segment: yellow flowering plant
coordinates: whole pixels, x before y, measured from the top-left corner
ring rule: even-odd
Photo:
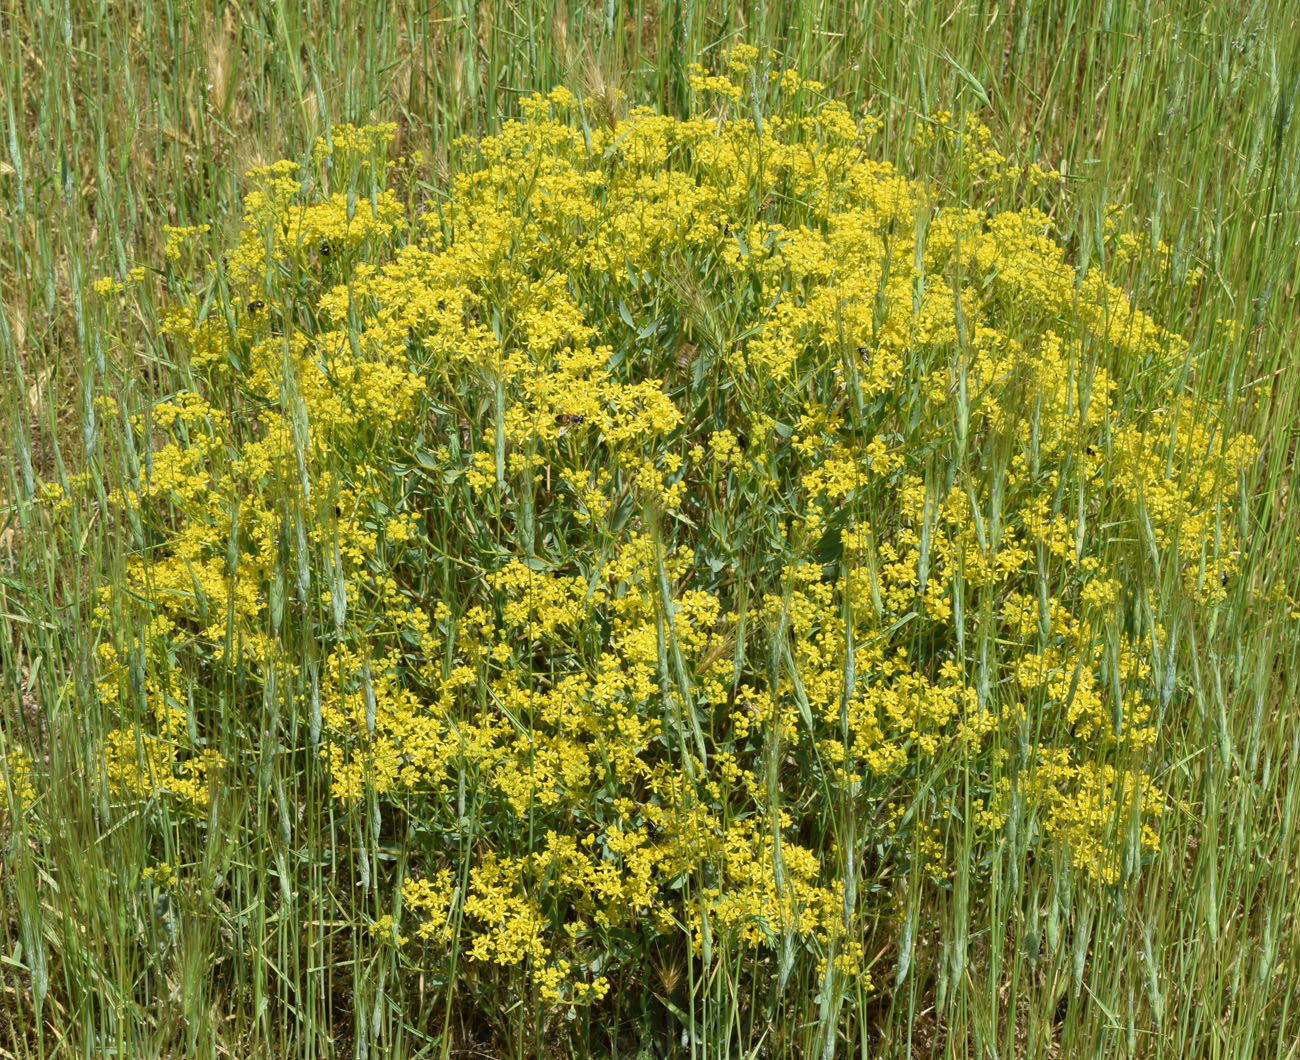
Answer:
[[[679,120],[641,107],[606,125],[565,89],[522,101],[518,119],[471,145],[445,193],[427,200],[388,158],[393,126],[335,127],[304,166],[284,161],[249,173],[243,228],[223,257],[203,263],[195,229],[168,232],[171,273],[166,335],[182,353],[192,389],[158,398],[132,420],[128,486],[111,500],[138,548],[100,604],[119,636],[100,645],[98,695],[120,718],[103,740],[103,775],[118,800],[165,798],[200,829],[231,775],[287,754],[325,775],[330,798],[360,822],[363,889],[392,865],[366,853],[395,842],[406,852],[381,908],[358,901],[375,937],[470,996],[515,975],[544,1009],[608,1005],[666,939],[706,967],[723,951],[746,953],[754,981],[779,989],[796,963],[879,990],[870,965],[892,902],[864,881],[914,878],[950,888],[954,835],[974,835],[977,876],[1008,836],[1098,887],[1122,886],[1157,846],[1164,797],[1154,777],[1162,712],[1179,689],[1158,676],[1167,636],[1150,609],[1151,579],[1174,571],[1191,608],[1215,608],[1236,565],[1235,494],[1254,447],[1187,385],[1188,344],[1146,315],[1100,267],[1075,268],[1041,208],[991,206],[1009,187],[1033,203],[1055,175],[1010,169],[979,122],[934,114],[917,149],[945,152],[972,176],[966,193],[917,182],[872,155],[880,124],[741,48],[719,74],[696,70],[697,113]],[[247,729],[216,732],[216,700],[240,695]],[[1149,387],[1148,413],[1136,418],[1116,392]]]

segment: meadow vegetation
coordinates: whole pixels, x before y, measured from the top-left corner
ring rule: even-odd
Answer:
[[[0,1054],[17,1056],[1290,1057],[1300,1052],[1300,727],[1294,686],[1300,600],[1291,476],[1300,222],[1298,15],[1285,5],[1106,4],[796,5],[741,13],[723,5],[344,7],[45,6],[32,0],[2,13],[5,81],[0,403],[7,457],[0,487],[0,991]]]

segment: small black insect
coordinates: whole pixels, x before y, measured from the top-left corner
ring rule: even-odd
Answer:
[[[1228,573],[1226,571],[1221,573],[1221,586],[1227,587],[1229,580]]]
[[[264,308],[264,302],[258,298],[249,302],[247,307],[249,312],[252,313],[256,312]]]
[[[561,413],[556,415],[555,420],[556,424],[562,426],[574,426],[583,424],[585,421],[585,416],[578,414]]]
[[[1096,456],[1096,450],[1093,446],[1089,445],[1085,447],[1085,453],[1089,456]]]
[[[323,256],[329,256],[332,249],[330,244],[326,241],[322,241],[319,247],[319,253]]]

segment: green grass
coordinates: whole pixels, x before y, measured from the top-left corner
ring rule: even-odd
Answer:
[[[6,824],[0,866],[0,1056],[470,1056],[486,1033],[443,1008],[439,991],[400,986],[393,958],[356,947],[330,865],[353,860],[355,841],[323,794],[268,753],[256,787],[225,810],[205,858],[224,867],[218,916],[177,919],[135,880],[157,859],[157,835],[145,814],[119,814],[83,777],[105,717],[69,709],[71,688],[91,688],[95,590],[121,573],[126,545],[92,504],[52,533],[33,500],[34,484],[88,471],[102,499],[121,473],[92,455],[123,431],[90,403],[109,388],[134,408],[182,382],[149,304],[131,329],[109,331],[86,308],[95,278],[162,261],[163,225],[209,222],[233,232],[244,170],[256,163],[303,155],[330,121],[398,120],[401,145],[425,151],[430,189],[457,167],[460,136],[493,132],[525,93],[567,83],[598,106],[617,107],[609,88],[673,112],[686,98],[686,68],[741,40],[771,46],[834,95],[882,117],[884,152],[905,172],[947,183],[953,174],[925,172],[910,136],[920,116],[940,107],[979,113],[1009,157],[1061,167],[1069,177],[1053,218],[1077,263],[1097,261],[1108,207],[1172,246],[1168,261],[1138,263],[1129,281],[1144,307],[1191,341],[1199,391],[1215,397],[1262,446],[1240,502],[1244,550],[1227,607],[1206,624],[1172,610],[1162,616],[1173,637],[1161,679],[1179,688],[1161,728],[1162,785],[1176,801],[1161,821],[1162,853],[1122,890],[1065,886],[1052,863],[1009,850],[989,889],[967,895],[912,890],[899,919],[916,930],[883,941],[882,992],[861,1006],[861,1042],[838,1042],[839,1056],[1300,1057],[1300,720],[1296,626],[1286,600],[1300,597],[1300,515],[1291,497],[1300,319],[1300,13],[1290,3],[1091,2],[816,4],[570,4],[320,4],[56,3],[16,0],[0,9],[0,453],[0,751],[28,747],[42,766],[37,810],[48,835]],[[788,1035],[755,1032],[743,1056],[809,1055],[820,1015],[815,981],[799,981],[772,1018]],[[684,1044],[673,1012],[659,1012],[653,1055],[740,1055],[721,1018]],[[724,973],[687,985],[693,1006],[718,1014],[738,1003]],[[285,899],[289,867],[307,851],[313,859],[306,893]],[[220,994],[208,974],[216,952],[234,954]],[[523,1020],[502,994],[500,1026]],[[1205,283],[1177,282],[1192,267],[1205,271]],[[1221,317],[1245,325],[1225,341]],[[130,366],[120,383],[104,364]]]

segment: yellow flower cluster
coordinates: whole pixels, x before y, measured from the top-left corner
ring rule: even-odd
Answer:
[[[34,804],[37,795],[32,756],[26,751],[5,739],[0,747],[0,779],[4,782],[5,790],[0,801],[0,822],[4,822],[11,814],[20,815]]]
[[[174,305],[166,323],[203,392],[171,395],[134,420],[140,473],[113,501],[148,537],[102,608],[136,616],[133,641],[101,646],[99,693],[122,717],[103,745],[106,777],[122,798],[164,795],[202,809],[228,769],[200,689],[248,688],[250,718],[269,705],[310,725],[335,800],[407,819],[427,841],[377,934],[428,961],[520,967],[548,1005],[599,1004],[615,969],[661,935],[684,934],[699,958],[730,945],[769,960],[793,952],[866,983],[868,910],[842,874],[872,858],[945,879],[956,784],[972,785],[980,842],[995,843],[1010,812],[1031,814],[1034,839],[1103,884],[1120,883],[1127,822],[1137,821],[1138,855],[1155,848],[1162,795],[1149,774],[1158,702],[1149,653],[1164,642],[1135,572],[1173,563],[1194,599],[1211,607],[1234,554],[1232,503],[1251,440],[1227,435],[1215,409],[1171,385],[1138,417],[1116,395],[1143,365],[1185,360],[1186,344],[1146,315],[1101,271],[1074,269],[1041,211],[972,208],[869,157],[878,127],[791,72],[761,78],[759,53],[738,50],[724,74],[694,79],[713,111],[680,121],[641,109],[601,126],[565,90],[529,100],[499,134],[471,146],[444,202],[410,215],[385,157],[392,127],[334,129],[305,170],[285,161],[251,172],[241,238],[208,274],[224,312],[196,293]],[[1005,165],[982,126],[937,115],[930,135],[993,180]],[[856,848],[846,851],[829,819],[857,814]]]

